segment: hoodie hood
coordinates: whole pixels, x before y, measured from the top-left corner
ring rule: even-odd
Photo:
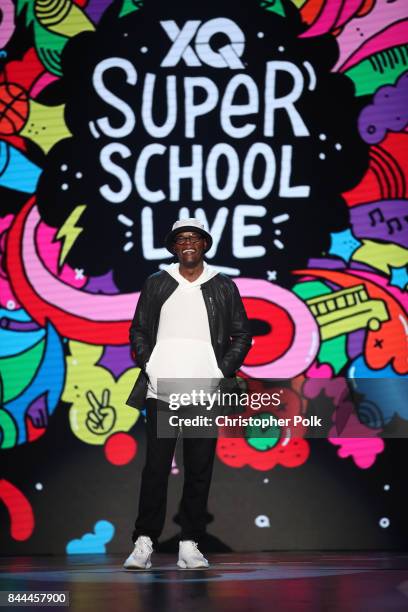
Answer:
[[[193,287],[201,285],[209,280],[218,274],[218,271],[212,266],[208,264],[204,260],[203,264],[204,268],[202,274],[194,281],[190,282],[180,274],[179,269],[179,263],[174,263],[169,265],[166,270],[179,284],[188,286],[189,287]]]

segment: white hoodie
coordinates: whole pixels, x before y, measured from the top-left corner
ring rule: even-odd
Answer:
[[[179,273],[179,263],[172,264],[165,270],[176,279],[179,285],[162,306],[160,317],[156,343],[146,366],[146,371],[150,379],[147,394],[148,398],[157,398],[157,379],[200,379],[218,379],[224,377],[218,366],[212,345],[207,311],[201,289],[201,285],[216,275],[218,271],[203,261],[204,268],[202,273],[195,281],[190,282]],[[160,399],[167,399],[162,393],[160,389]]]

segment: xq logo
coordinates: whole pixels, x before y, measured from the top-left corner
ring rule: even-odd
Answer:
[[[161,21],[160,23],[173,44],[161,63],[161,67],[172,67],[178,64],[181,59],[190,67],[200,67],[203,63],[215,68],[223,68],[238,69],[245,68],[240,58],[244,52],[245,40],[243,32],[233,21],[227,18],[214,18],[201,25],[201,20],[188,20],[180,30],[174,20]],[[221,47],[216,52],[209,43],[215,34],[221,34],[229,39],[229,43]]]

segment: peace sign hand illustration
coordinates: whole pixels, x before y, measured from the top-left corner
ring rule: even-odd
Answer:
[[[92,390],[86,392],[86,396],[89,403],[92,408],[87,414],[86,425],[90,431],[97,435],[105,435],[110,431],[111,431],[116,421],[116,409],[109,404],[110,400],[110,393],[109,389],[104,389],[102,393],[102,401],[99,402]]]

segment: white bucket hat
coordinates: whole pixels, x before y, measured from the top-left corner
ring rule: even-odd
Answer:
[[[211,248],[212,244],[212,238],[210,234],[205,230],[204,226],[198,219],[194,218],[189,218],[185,219],[181,219],[177,221],[173,224],[172,229],[167,235],[165,239],[165,245],[167,249],[173,254],[173,246],[174,240],[177,234],[184,231],[195,231],[203,235],[207,242],[206,252]]]

